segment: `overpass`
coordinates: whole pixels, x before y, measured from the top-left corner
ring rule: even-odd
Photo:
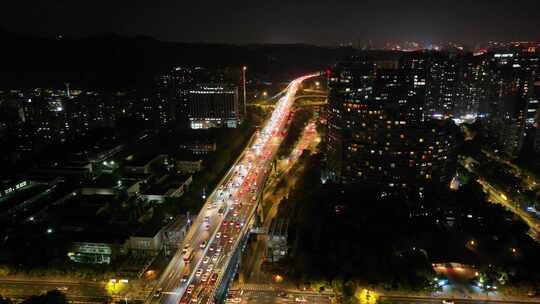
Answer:
[[[302,102],[301,101],[300,106],[320,106],[328,104],[326,100],[328,95],[324,94],[310,94],[308,95],[301,95],[295,96],[295,100],[294,101],[295,103],[300,100],[303,99],[324,99],[324,101],[314,101]],[[255,102],[248,105],[251,106],[255,106],[263,108],[274,108],[275,104],[270,103],[267,101],[258,101],[260,102]]]
[[[257,132],[235,163],[210,196],[190,228],[185,240],[166,268],[146,303],[186,304],[191,303],[219,303],[223,301],[230,283],[235,275],[240,260],[241,252],[245,245],[250,232],[256,221],[256,212],[265,183],[270,173],[273,160],[282,141],[283,129],[287,127],[287,121],[300,84],[306,79],[318,76],[318,73],[298,78],[291,82],[261,130]]]

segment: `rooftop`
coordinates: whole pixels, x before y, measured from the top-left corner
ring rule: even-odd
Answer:
[[[158,180],[158,181],[143,192],[143,194],[166,195],[171,189],[175,190],[184,184],[191,176],[189,175],[167,175]]]

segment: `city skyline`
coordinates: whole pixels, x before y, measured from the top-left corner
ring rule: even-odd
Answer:
[[[0,77],[0,304],[86,303],[165,304],[289,304],[540,303],[540,36],[540,8],[533,0],[452,0],[278,1],[141,1],[19,0],[0,12],[0,36],[4,45]]]

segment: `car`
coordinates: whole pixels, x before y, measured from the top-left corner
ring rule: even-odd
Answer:
[[[154,293],[154,297],[157,298],[161,297],[163,289],[163,288],[160,287],[159,289],[158,287]]]
[[[216,252],[219,253],[222,251],[223,247],[224,246],[219,246],[218,248],[217,246]]]
[[[202,264],[207,264],[209,262],[210,258],[207,256],[205,256],[202,262],[204,263]]]
[[[442,300],[442,304],[453,304],[456,302],[449,300]]]
[[[234,227],[234,221],[230,221],[229,225],[232,227],[233,225]],[[235,214],[235,216],[236,216],[236,215]]]
[[[189,276],[190,275],[186,274],[184,275],[183,275],[181,279],[181,283],[184,283],[188,281],[189,277]]]
[[[186,252],[189,250],[190,246],[189,245],[185,245],[182,251],[182,254],[188,253]]]
[[[217,253],[213,255],[212,258],[212,262],[216,263],[218,261],[220,254]]]
[[[210,276],[210,281],[211,283],[215,283],[217,281],[218,275],[217,273],[213,273],[211,277]]]
[[[216,238],[219,239],[221,238],[221,232],[219,232],[216,234]]]
[[[215,245],[211,245],[209,248],[210,253],[211,252],[215,251]]]
[[[241,223],[240,222],[236,222],[236,225],[235,225],[237,229],[240,229],[241,227]]]
[[[198,277],[200,277],[201,276],[203,272],[202,268],[198,268],[195,275]]]
[[[231,245],[233,242],[233,238],[232,237],[228,239],[230,240],[228,241]]]
[[[191,294],[193,292],[194,288],[194,284],[192,284],[188,286],[186,290],[187,295],[188,294]]]
[[[302,296],[298,297],[296,297],[295,299],[295,303],[296,302],[304,303],[307,302],[306,298]]]
[[[199,246],[202,250],[203,249],[207,246],[207,241],[206,240],[202,242]]]
[[[210,274],[206,273],[202,275],[201,280],[203,282],[204,282],[208,281],[209,275]]]
[[[224,220],[222,224],[223,226],[227,226],[228,225],[228,221],[226,220]]]
[[[214,264],[209,264],[206,270],[207,273],[211,273],[214,268]]]

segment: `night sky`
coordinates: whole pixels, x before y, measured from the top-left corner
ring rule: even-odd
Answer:
[[[394,41],[413,40],[425,43],[455,41],[470,43],[492,40],[540,40],[540,0],[371,0],[291,0],[287,1],[265,0],[233,1],[217,0],[48,0],[3,1],[0,11],[0,26],[9,31],[52,35],[63,34],[67,36],[78,37],[102,33],[116,33],[124,35],[145,35],[168,41],[245,43],[310,43],[323,45],[371,39],[375,41]]]

